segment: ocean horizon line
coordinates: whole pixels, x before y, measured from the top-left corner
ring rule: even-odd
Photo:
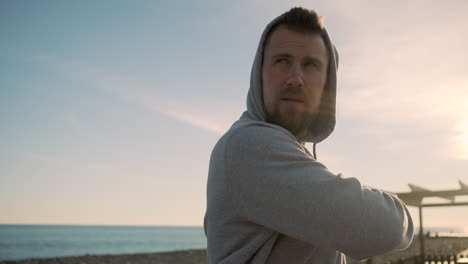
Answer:
[[[44,258],[89,255],[112,255],[174,251],[187,249],[206,248],[207,243],[203,228],[190,226],[141,226],[119,225],[58,225],[52,224],[42,225],[24,224],[0,224],[0,260],[10,260],[32,258]]]
[[[85,224],[63,223],[0,223],[0,226],[66,226],[89,227],[167,227],[186,228],[184,227],[191,228],[203,228],[203,225],[173,225],[167,224],[157,225],[135,224],[89,224],[83,223]],[[424,232],[430,231],[431,232],[438,232],[459,233],[468,233],[468,231],[463,228],[455,226],[424,226]],[[419,230],[419,226],[415,226],[416,234]]]
[[[66,224],[60,223],[62,224],[50,223],[0,223],[0,226],[76,226],[91,227],[95,226],[96,227],[178,227],[176,228],[184,227],[188,227],[203,228],[203,226],[201,225],[149,225],[127,224]]]

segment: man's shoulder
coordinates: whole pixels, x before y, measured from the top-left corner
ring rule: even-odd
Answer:
[[[249,121],[240,120],[235,122],[231,128],[221,137],[220,142],[231,144],[235,144],[244,143],[253,144],[262,142],[266,142],[291,141],[296,141],[295,137],[287,130],[279,126],[270,123],[259,121],[255,121],[247,120]]]
[[[260,152],[270,153],[273,151],[284,151],[287,149],[302,149],[302,147],[293,135],[287,130],[279,126],[270,123],[258,121],[249,121],[240,120],[235,122],[231,128],[221,137],[215,146],[212,154],[218,156],[227,154],[250,153],[256,153]]]

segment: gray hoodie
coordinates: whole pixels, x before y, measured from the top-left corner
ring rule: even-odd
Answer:
[[[207,208],[204,220],[204,228],[208,243],[208,259],[210,263],[346,263],[343,253],[355,259],[361,260],[393,250],[406,248],[413,238],[413,224],[406,206],[394,195],[363,186],[356,178],[348,178],[334,174],[315,159],[305,147],[305,142],[319,143],[332,133],[335,122],[336,74],[338,63],[338,54],[325,30],[324,40],[328,48],[330,57],[327,82],[321,102],[319,116],[304,139],[299,140],[287,130],[279,126],[266,122],[262,94],[262,60],[265,38],[271,28],[281,16],[271,22],[263,32],[252,68],[249,92],[247,98],[247,110],[220,139],[213,150],[210,161],[207,189]]]

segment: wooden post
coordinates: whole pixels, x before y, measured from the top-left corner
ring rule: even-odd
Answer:
[[[425,262],[425,254],[424,239],[423,222],[422,207],[420,204],[419,209],[419,219],[420,229],[419,233],[420,241],[420,259],[422,264]]]

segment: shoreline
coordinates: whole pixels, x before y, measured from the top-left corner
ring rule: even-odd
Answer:
[[[63,257],[41,258],[37,258],[17,260],[0,260],[0,264],[46,264],[50,263],[57,264],[97,264],[101,263],[118,264],[148,264],[152,263],[157,264],[176,264],[180,263],[195,264],[206,264],[207,260],[206,249],[189,249],[187,250],[169,251],[165,252],[147,253],[124,254],[102,255],[93,255],[73,256]]]
[[[189,249],[187,250],[182,250],[148,253],[120,254],[94,255],[71,256],[67,257],[37,258],[18,260],[0,260],[0,264],[96,264],[102,263],[107,264],[176,264],[180,263],[193,264],[207,264],[207,253],[206,249]],[[426,254],[429,256],[441,256],[454,255],[468,249],[468,237],[452,237],[426,237],[425,242]],[[389,260],[396,261],[401,258],[405,259],[419,254],[419,239],[415,236],[410,246],[406,249],[402,251],[395,251],[373,257],[372,262],[378,264],[382,264]],[[348,258],[347,258],[348,264],[361,263]]]

